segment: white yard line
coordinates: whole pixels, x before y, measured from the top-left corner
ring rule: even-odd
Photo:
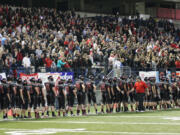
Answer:
[[[153,123],[149,122],[104,122],[98,121],[94,122],[84,121],[18,121],[16,122],[27,123],[52,123],[67,124],[101,124],[105,125],[103,124],[118,125],[172,125],[172,126],[176,125],[180,125],[180,123],[179,123],[175,122],[177,123],[168,122],[164,123],[166,122],[161,123],[163,122],[151,122]]]
[[[171,117],[175,117],[173,116],[135,116],[131,115],[133,116],[100,116],[99,118],[103,117],[112,118],[119,118],[117,117],[122,118],[158,118]],[[179,117],[180,117],[180,116],[176,116]]]
[[[5,132],[5,134],[14,135],[32,135],[47,134],[64,133],[83,133],[100,134],[122,134],[139,135],[165,135],[163,134],[168,135],[179,135],[180,133],[169,133],[165,132],[167,133],[162,132],[156,133],[152,132],[154,133],[144,132],[121,132],[105,131],[87,131],[87,130],[82,128],[80,129],[58,129],[52,128],[54,129],[49,128],[48,130],[48,128],[42,129],[37,129],[33,130],[29,129],[12,129],[4,128],[0,128],[0,130],[4,130]]]
[[[168,132],[164,133],[155,133],[141,132],[118,132],[104,131],[77,131],[77,132],[81,133],[85,133],[100,134],[123,134],[138,135],[180,135],[180,133],[166,133]]]
[[[170,118],[173,117],[171,118],[177,117],[175,118],[180,118],[180,116],[152,116],[154,115],[148,116],[138,116],[140,115],[136,116],[138,115],[124,116],[104,116],[99,115],[95,116],[92,116],[92,117],[101,118],[103,117],[108,118]],[[81,119],[86,118],[91,117],[91,116],[66,116],[69,118],[83,118]],[[19,120],[14,119],[10,119],[4,120],[5,119],[0,119],[0,122],[5,121],[19,121],[20,120],[21,121],[23,119],[17,119]],[[28,118],[27,120],[35,120],[35,118],[29,118],[31,119]],[[57,117],[58,119],[62,119],[62,117]],[[47,117],[51,119],[53,117]],[[45,119],[47,118],[43,118],[41,119]],[[54,120],[54,117],[53,118]]]
[[[0,130],[5,131],[10,131],[14,130],[19,131],[26,131],[28,129],[19,129],[15,128],[17,129],[7,128],[0,128]]]
[[[142,118],[151,119],[158,119],[171,120],[175,120],[180,121],[180,116],[140,116],[134,115],[136,116],[131,115],[133,116],[102,116],[98,117],[100,116],[95,116],[95,118],[112,118],[110,119],[114,118],[118,119],[116,118],[126,118],[126,119],[130,118],[131,119],[136,118],[140,118],[144,119]],[[64,121],[65,120],[61,117],[57,117],[57,119],[60,121],[53,121],[53,119],[51,119],[51,117],[49,117],[50,119],[47,120],[49,121],[45,120],[47,118],[42,118],[42,121],[41,120],[37,121],[32,121],[36,119],[34,118],[30,119],[26,119],[27,121],[20,119],[18,120],[14,119],[10,119],[6,120],[0,119],[0,122],[46,122],[46,121],[49,122],[59,122],[57,123],[62,122],[69,122],[69,121]],[[82,116],[81,119],[89,117],[90,116],[85,117],[87,116]],[[72,118],[79,118],[75,116],[74,116],[70,118],[74,119]],[[78,121],[71,121],[70,122],[74,122],[74,123]],[[118,122],[113,122],[116,123],[120,123]],[[78,122],[82,122],[84,121],[80,121]],[[62,119],[63,121],[61,121]],[[105,123],[107,123],[106,121]]]

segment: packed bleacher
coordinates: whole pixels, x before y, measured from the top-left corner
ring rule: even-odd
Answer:
[[[145,20],[141,18],[130,19],[118,16],[96,17],[89,18],[85,17],[81,18],[73,11],[62,12],[55,9],[41,8],[33,8],[13,7],[5,5],[1,5],[0,8],[0,58],[1,56],[0,65],[0,72],[4,71],[8,74],[13,74],[16,78],[18,68],[23,68],[28,72],[31,67],[35,67],[35,72],[39,72],[42,67],[46,68],[46,72],[53,71],[73,71],[79,75],[83,73],[83,75],[88,75],[92,66],[95,65],[109,67],[105,71],[107,72],[115,66],[129,66],[133,68],[139,68],[143,70],[162,68],[180,68],[179,49],[180,32],[171,21],[161,19],[159,20],[151,18]]]

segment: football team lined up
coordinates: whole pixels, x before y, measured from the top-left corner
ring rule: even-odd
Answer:
[[[96,87],[93,76],[89,76],[89,81],[84,81],[84,79],[81,75],[75,83],[70,79],[67,81],[63,80],[59,80],[57,84],[54,81],[53,76],[48,76],[48,82],[44,84],[41,79],[35,80],[35,78],[31,78],[29,81],[19,78],[15,84],[10,77],[1,80],[0,89],[0,109],[3,113],[3,118],[6,119],[8,118],[8,112],[10,109],[12,110],[13,118],[30,118],[33,116],[31,114],[33,109],[36,118],[48,117],[50,112],[52,113],[52,117],[57,117],[55,114],[55,100],[57,97],[58,105],[58,116],[68,116],[70,111],[70,116],[74,116],[73,106],[75,105],[75,99],[77,99],[77,115],[79,115],[82,111],[82,115],[86,115],[86,110],[90,113],[91,102],[93,103],[96,114],[98,113],[96,101]],[[98,86],[100,87],[102,98],[101,109],[99,113],[125,112],[138,110],[138,98],[135,88],[135,83],[133,79],[118,78],[108,78],[104,77],[101,81]],[[180,107],[180,82],[176,81],[170,84],[166,82],[161,83],[157,83],[153,80],[147,80],[147,88],[145,92],[144,105],[143,103],[145,109],[152,110]],[[104,105],[107,108],[104,111]]]

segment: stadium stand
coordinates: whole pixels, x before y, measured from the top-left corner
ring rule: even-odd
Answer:
[[[43,71],[44,68],[46,72],[53,71],[75,71],[76,75],[77,76],[81,74],[88,76],[90,73],[92,66],[104,66],[106,75],[111,70],[113,66],[128,66],[134,69],[150,70],[160,68],[172,68],[176,69],[180,68],[179,49],[180,31],[174,27],[173,23],[166,20],[159,20],[152,18],[145,20],[138,18],[134,19],[122,18],[117,16],[81,18],[72,11],[61,12],[55,9],[41,8],[31,8],[15,7],[4,5],[0,5],[0,56],[1,57],[0,64],[0,71],[4,71],[8,74],[13,74],[16,78],[18,69],[22,69],[26,73]],[[32,71],[28,69],[34,69]]]

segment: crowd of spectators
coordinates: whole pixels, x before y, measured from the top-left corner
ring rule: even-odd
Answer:
[[[123,18],[118,16],[96,17],[90,18],[84,17],[82,18],[73,11],[62,12],[55,9],[41,8],[33,8],[13,7],[5,5],[0,5],[0,71],[5,70],[8,75],[11,71],[16,76],[16,69],[22,67],[28,72],[31,67],[35,67],[35,72],[39,72],[42,67],[45,67],[46,71],[75,71],[75,73],[88,75],[92,65],[105,66],[105,72],[114,67],[129,66],[133,68],[139,68],[143,70],[163,68],[180,68],[180,41],[180,30],[176,29],[173,23],[167,20],[162,19],[158,20],[153,18],[143,19],[136,17],[135,19]]]

